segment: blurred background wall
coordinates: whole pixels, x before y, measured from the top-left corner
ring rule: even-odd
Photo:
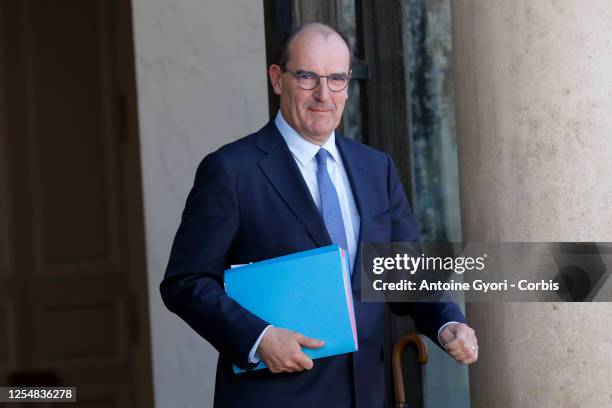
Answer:
[[[267,122],[268,114],[263,6],[262,2],[245,0],[221,1],[183,0],[170,2],[163,0],[135,0],[133,4],[134,34],[143,189],[147,255],[148,287],[150,295],[150,317],[155,397],[157,407],[197,407],[212,406],[217,352],[182,321],[168,311],[162,303],[158,288],[161,281],[186,197],[193,183],[196,167],[204,156],[224,144],[257,130]]]

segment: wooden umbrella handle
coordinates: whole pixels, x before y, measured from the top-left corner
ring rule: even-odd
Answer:
[[[407,408],[404,386],[402,362],[402,354],[406,346],[411,343],[417,347],[418,353],[418,363],[422,365],[428,362],[428,352],[427,345],[419,335],[412,333],[401,338],[395,345],[393,350],[392,359],[396,408]]]

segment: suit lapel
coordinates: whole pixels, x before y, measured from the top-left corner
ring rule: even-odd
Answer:
[[[351,190],[353,194],[360,217],[362,220],[367,217],[368,212],[367,203],[367,193],[365,180],[367,176],[358,151],[354,147],[345,137],[336,132],[336,144],[340,152],[351,186]],[[360,241],[363,230],[360,226]]]
[[[351,186],[351,190],[353,194],[360,217],[360,229],[357,244],[357,252],[355,260],[355,264],[352,276],[352,288],[354,293],[360,294],[361,290],[360,285],[361,280],[360,277],[361,274],[359,266],[361,253],[361,243],[367,241],[367,232],[365,228],[367,219],[369,215],[368,203],[367,180],[368,176],[362,163],[359,151],[345,138],[336,131],[336,145],[338,146]]]
[[[314,242],[319,246],[325,246],[331,244],[331,240],[328,234],[322,219],[310,192],[289,150],[280,133],[273,122],[269,122],[258,134],[257,147],[268,154],[259,161],[260,167],[269,181],[287,205],[303,225]]]

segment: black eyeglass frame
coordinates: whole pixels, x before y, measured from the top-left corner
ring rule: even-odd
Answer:
[[[291,74],[296,78],[298,85],[301,88],[305,90],[311,90],[315,89],[319,86],[321,82],[321,78],[327,78],[327,86],[330,92],[335,92],[335,93],[344,91],[348,86],[351,80],[351,76],[343,74],[334,74],[327,76],[320,75],[314,72],[308,71],[301,71],[294,72],[290,70],[283,66],[279,65],[280,68],[283,72],[287,72]],[[315,85],[311,88],[305,88],[300,82],[298,75],[307,74],[314,76],[317,80]],[[335,90],[330,87],[330,77],[343,77],[346,79],[346,83],[344,87],[340,89]]]

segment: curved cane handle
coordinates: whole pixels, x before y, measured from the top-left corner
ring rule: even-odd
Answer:
[[[422,365],[428,362],[428,350],[426,345],[422,338],[417,334],[412,333],[402,337],[396,344],[393,349],[392,360],[394,383],[396,408],[407,408],[405,394],[403,378],[403,371],[401,359],[404,349],[411,343],[417,347],[418,353],[418,363]]]

